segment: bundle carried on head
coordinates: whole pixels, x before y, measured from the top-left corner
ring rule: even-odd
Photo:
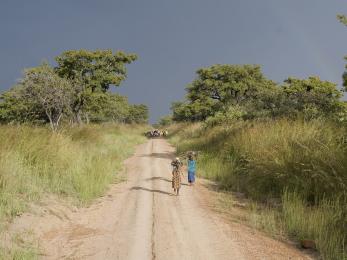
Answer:
[[[194,151],[188,151],[187,154],[188,159],[193,160],[191,159],[196,159],[197,155],[198,154]]]

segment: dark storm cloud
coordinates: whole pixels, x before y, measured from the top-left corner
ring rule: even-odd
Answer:
[[[8,89],[20,76],[23,68],[38,65],[44,58],[53,63],[53,58],[64,50],[85,48],[90,49],[103,48],[120,49],[139,54],[139,60],[129,66],[128,78],[117,91],[128,96],[131,102],[149,104],[152,122],[162,115],[169,113],[170,102],[183,98],[185,85],[191,81],[197,68],[217,63],[241,63],[262,64],[264,72],[267,76],[280,82],[288,76],[304,77],[310,75],[318,75],[323,79],[341,84],[341,76],[344,66],[343,56],[347,53],[346,43],[347,37],[347,28],[338,23],[335,17],[337,13],[347,13],[347,4],[339,0],[262,0],[218,0],[214,1],[194,0],[126,0],[101,0],[97,1],[83,0],[37,0],[25,1],[0,1],[0,90]]]

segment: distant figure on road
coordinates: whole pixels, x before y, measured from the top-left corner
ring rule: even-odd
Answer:
[[[188,156],[187,169],[188,167],[188,179],[189,185],[194,185],[195,180],[196,166],[196,160],[194,159],[194,155],[193,153],[189,153]]]
[[[172,187],[177,196],[178,194],[179,196],[179,192],[181,185],[181,171],[182,163],[178,157],[170,163],[173,167],[172,176]]]
[[[163,132],[163,136],[166,137],[168,136],[168,130],[164,130]]]

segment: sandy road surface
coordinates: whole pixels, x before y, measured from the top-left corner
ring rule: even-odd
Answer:
[[[199,185],[193,188],[183,184],[180,196],[173,196],[170,181],[170,161],[173,156],[173,150],[164,139],[153,139],[144,144],[139,146],[135,155],[126,161],[127,181],[120,184],[113,184],[107,195],[99,199],[90,207],[69,212],[63,210],[51,209],[49,215],[39,216],[23,216],[25,225],[19,220],[15,226],[23,228],[27,225],[31,226],[39,238],[40,244],[43,251],[42,259],[134,259],[138,260],[149,259],[294,259],[306,259],[301,252],[287,245],[255,233],[248,228],[238,225],[232,226],[224,222],[206,206],[206,195],[208,191]]]

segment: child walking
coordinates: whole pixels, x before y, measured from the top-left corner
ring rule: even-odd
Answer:
[[[181,166],[183,165],[179,158],[178,157],[170,163],[173,167],[172,176],[172,187],[177,196],[179,195],[179,191],[181,186]]]
[[[188,160],[187,164],[188,168],[188,180],[190,187],[192,184],[193,186],[195,181],[196,165],[196,160],[194,160],[194,155],[193,153],[189,153],[188,156]]]

